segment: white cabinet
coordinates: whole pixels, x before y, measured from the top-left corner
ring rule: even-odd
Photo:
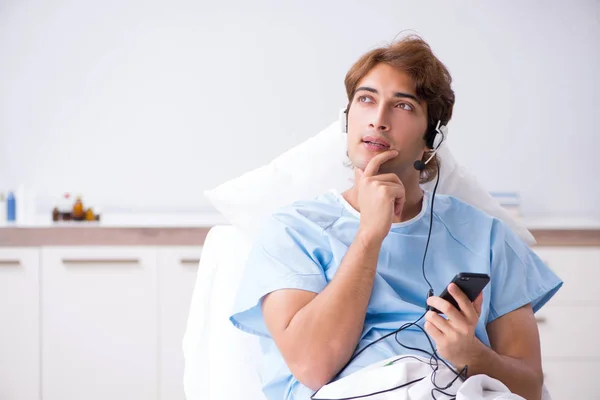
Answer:
[[[156,250],[150,248],[138,247],[51,247],[42,249],[41,287],[42,309],[42,400],[102,400],[107,399],[152,400],[158,398],[158,315]]]
[[[597,287],[600,276],[600,247],[557,247],[535,247],[535,251],[564,282],[563,286],[552,300],[536,314],[540,335],[545,381],[553,400],[566,400],[584,398],[595,398],[597,376],[600,371],[600,352],[595,344],[598,330],[600,329],[600,292]]]
[[[96,399],[185,400],[183,389],[183,362],[182,341],[201,252],[201,246],[191,247],[52,247],[42,249],[41,287],[42,305],[42,400]]]
[[[183,381],[184,361],[182,347],[182,340],[185,329],[201,253],[201,246],[196,247],[174,247],[162,248],[158,250],[158,263],[159,335],[160,339],[159,348],[160,371],[159,390],[159,399],[164,400],[186,400],[183,388]]]
[[[40,363],[39,284],[39,250],[34,248],[0,248],[0,399],[21,400],[32,400],[40,398]]]

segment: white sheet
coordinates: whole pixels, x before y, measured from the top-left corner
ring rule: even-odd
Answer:
[[[448,396],[440,392],[435,392],[435,398],[447,400],[456,396],[456,400],[522,400],[523,397],[511,393],[507,387],[499,381],[484,375],[477,375],[469,378],[463,382],[448,368],[440,362],[439,368],[435,374],[428,358],[416,357],[404,358],[390,365],[385,365],[400,357],[394,357],[374,364],[321,388],[314,396],[314,400],[325,400],[344,399],[362,396],[372,393],[383,392],[367,398],[371,400],[382,400],[386,399],[403,400],[432,400],[433,380],[437,386],[443,388],[455,380],[455,382],[443,391],[453,396]]]

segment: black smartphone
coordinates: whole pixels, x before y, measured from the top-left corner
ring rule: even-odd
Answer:
[[[467,296],[471,302],[473,302],[489,282],[490,278],[488,274],[478,273],[463,272],[458,274],[452,279],[451,283],[455,283]],[[460,309],[454,298],[448,291],[448,284],[439,297],[451,303],[455,308]],[[432,311],[439,313],[441,312],[433,308]]]

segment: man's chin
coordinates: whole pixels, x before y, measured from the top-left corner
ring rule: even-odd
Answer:
[[[377,175],[385,174],[390,173],[401,174],[408,166],[403,163],[397,162],[400,160],[391,160],[382,164],[378,170]],[[370,158],[350,159],[349,163],[353,168],[357,168],[364,171],[369,162],[372,157]]]
[[[373,158],[377,155],[375,154],[371,154],[373,155],[362,155],[359,157],[350,158],[350,160],[353,166],[360,169],[364,171],[364,170],[367,166],[371,160]],[[392,165],[390,162],[391,160],[383,163],[380,167],[380,172],[384,170],[390,171],[389,170]]]

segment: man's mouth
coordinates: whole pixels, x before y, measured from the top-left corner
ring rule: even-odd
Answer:
[[[364,138],[363,137],[362,142],[372,145],[380,147],[382,149],[386,149],[390,148],[390,145],[384,140],[379,138],[371,137],[368,136]]]

